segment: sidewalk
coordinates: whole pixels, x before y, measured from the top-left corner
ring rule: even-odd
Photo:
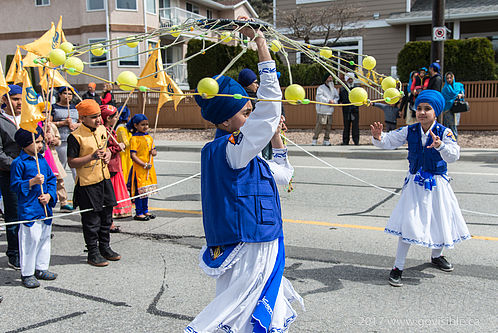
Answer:
[[[313,146],[309,145],[301,145],[302,148],[319,157],[335,157],[361,159],[382,159],[389,160],[406,159],[407,155],[407,148],[403,147],[393,150],[384,150],[377,148],[372,145],[364,145],[356,146],[352,145],[346,146],[337,145],[329,146]],[[461,151],[460,161],[469,161],[489,163],[498,163],[498,149],[462,148]],[[205,142],[190,142],[158,140],[155,145],[158,151],[200,152]],[[305,152],[289,143],[288,147],[290,156],[307,156]]]

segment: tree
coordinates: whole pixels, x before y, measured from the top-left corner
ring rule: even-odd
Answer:
[[[282,25],[290,29],[289,35],[294,38],[303,40],[307,45],[312,38],[319,38],[324,40],[322,46],[328,45],[333,46],[342,37],[357,35],[361,29],[357,24],[360,18],[360,9],[351,5],[345,0],[339,0],[333,2],[326,7],[299,7],[296,9],[282,12]],[[332,43],[328,43],[330,39]]]

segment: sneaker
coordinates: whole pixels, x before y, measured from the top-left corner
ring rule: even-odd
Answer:
[[[63,212],[71,212],[75,210],[75,209],[72,205],[68,204],[61,206],[60,211]]]
[[[108,265],[109,264],[107,260],[97,251],[98,252],[91,251],[93,252],[89,252],[88,256],[87,263],[93,266],[100,267],[104,267]]]
[[[34,275],[30,275],[32,276],[21,276],[22,284],[27,288],[36,288],[40,286],[40,284],[39,282]]]
[[[43,270],[35,270],[35,277],[40,280],[54,280],[56,279],[58,275],[55,273],[51,272],[47,270],[41,271]]]
[[[19,257],[17,256],[11,256],[13,257],[9,257],[8,262],[8,266],[14,269],[15,270],[20,270],[20,264]]]
[[[312,140],[312,141],[311,145],[314,146],[318,145],[317,144],[317,140]]]
[[[324,146],[331,146],[331,144],[329,140],[324,140],[323,143]]]
[[[389,278],[389,284],[392,286],[396,287],[400,287],[403,285],[401,281],[402,273],[404,271],[397,269],[399,268],[395,267],[391,270]]]
[[[100,254],[106,259],[112,261],[117,261],[121,259],[121,257],[118,253],[114,251],[109,247],[108,247],[100,250]]]
[[[444,256],[442,256],[435,258],[431,258],[431,262],[441,270],[446,272],[450,272],[454,270],[454,268],[452,264],[448,262]]]

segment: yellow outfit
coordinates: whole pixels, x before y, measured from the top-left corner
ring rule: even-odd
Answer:
[[[106,146],[107,134],[105,127],[102,125],[98,126],[95,131],[91,131],[87,126],[82,125],[72,132],[72,134],[78,142],[80,146],[80,151],[79,156],[85,156],[93,153],[97,150]],[[102,163],[102,160],[98,159],[99,160],[92,160],[81,167],[76,169],[77,173],[77,178],[76,183],[79,179],[80,186],[86,186],[98,183],[106,179],[110,179],[110,175],[107,164]]]
[[[125,150],[120,152],[121,164],[122,162],[123,177],[126,183],[128,182],[128,178],[130,170],[133,164],[130,153],[130,142],[132,135],[128,130],[124,124],[120,124],[116,129],[117,141],[121,143],[124,143],[126,147]]]
[[[139,194],[144,194],[156,189],[157,187],[157,179],[155,169],[153,163],[153,156],[149,153],[154,147],[152,138],[150,135],[141,133],[135,133],[130,140],[130,152],[136,152],[136,156],[145,163],[152,164],[152,169],[147,170],[133,161],[132,187],[131,192],[132,196]]]

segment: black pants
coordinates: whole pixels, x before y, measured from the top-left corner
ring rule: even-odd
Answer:
[[[11,222],[18,221],[18,207],[17,194],[10,190],[10,172],[4,171],[0,171],[0,189],[2,194],[4,205],[4,216],[5,222]],[[19,224],[6,226],[7,245],[7,249],[6,254],[9,258],[19,256],[19,244],[18,237],[19,225]]]
[[[98,212],[93,211],[87,212],[81,214],[81,219],[83,227],[83,232],[86,245],[89,252],[97,250],[99,248],[105,248],[109,247],[110,239],[110,229],[112,222],[112,215],[113,207],[103,207],[103,210]]]
[[[343,136],[343,144],[349,144],[350,136],[350,127],[352,127],[352,138],[355,145],[359,145],[359,111],[351,111],[343,109],[343,121],[344,125]]]

